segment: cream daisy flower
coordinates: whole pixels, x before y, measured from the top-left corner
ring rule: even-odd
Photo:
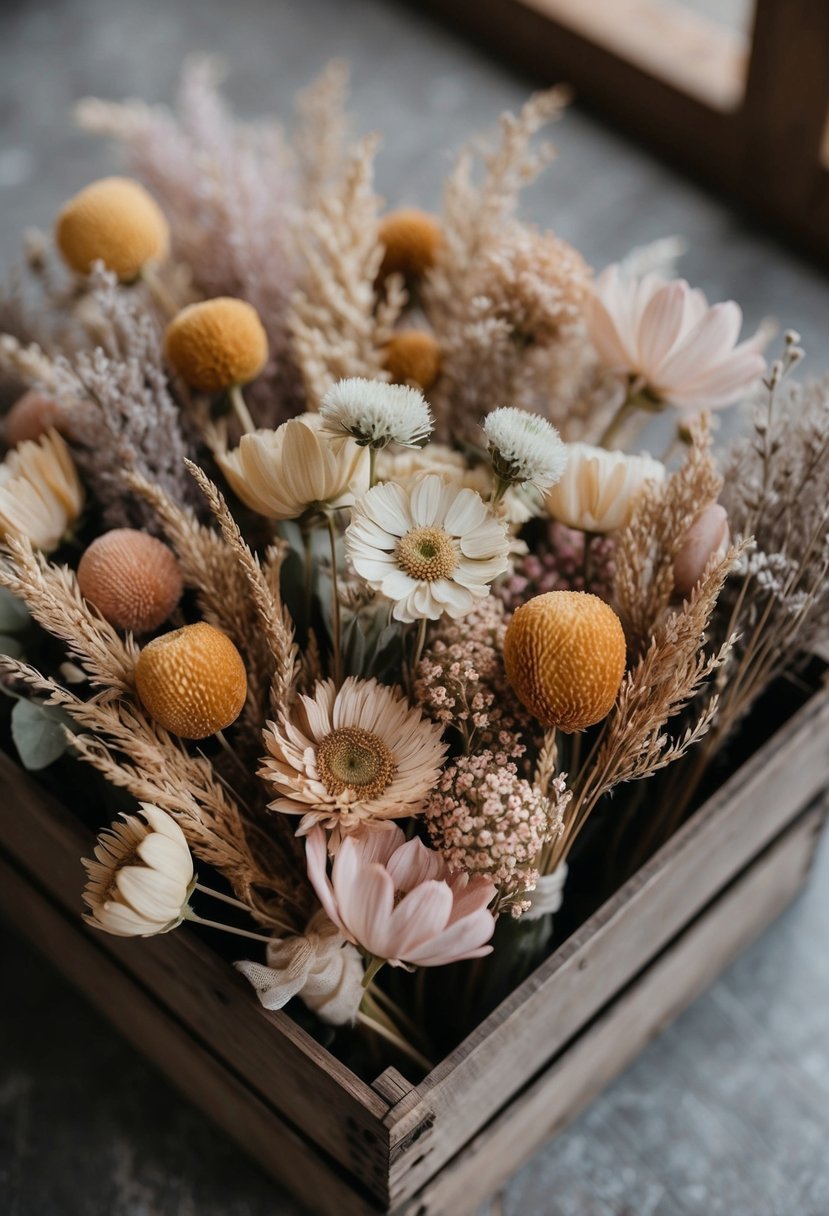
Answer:
[[[401,622],[439,618],[445,613],[455,619],[468,613],[478,599],[487,597],[490,583],[508,568],[509,539],[505,520],[495,515],[476,491],[446,483],[439,474],[427,474],[404,486],[389,482],[374,487],[355,503],[345,537],[346,551],[355,571],[372,587],[394,602],[393,617]]]
[[[264,733],[268,753],[259,774],[274,786],[279,796],[269,805],[273,810],[302,816],[297,835],[303,835],[319,824],[346,834],[362,823],[383,826],[386,821],[417,814],[437,780],[447,749],[441,738],[442,728],[424,718],[418,708],[410,708],[401,691],[380,684],[377,680],[348,677],[338,692],[332,680],[317,682],[313,696],[301,695],[290,711],[268,725]]]
[[[503,488],[514,485],[534,486],[541,494],[548,490],[561,478],[567,463],[567,450],[555,427],[540,415],[512,407],[502,407],[494,410],[484,420],[483,427],[489,446],[490,457],[495,476]]]
[[[37,548],[49,553],[58,547],[63,537],[80,516],[84,500],[83,490],[67,445],[56,431],[50,429],[36,441],[24,441],[9,453],[0,467],[0,537],[26,538]]]
[[[446,444],[431,442],[424,447],[392,452],[388,449],[378,454],[376,468],[377,480],[405,483],[424,473],[435,473],[449,484],[474,490],[488,503],[496,492],[496,482],[491,464],[483,460],[471,466],[464,455]],[[519,526],[541,512],[537,497],[520,486],[513,486],[506,491],[499,504],[499,514],[503,514],[510,525]]]
[[[340,444],[332,444],[319,415],[304,414],[285,423],[274,431],[260,430],[243,436],[238,447],[232,451],[216,452],[216,459],[233,491],[250,508],[270,518],[280,520],[296,519],[309,510],[324,506],[337,507],[349,505],[369,484],[369,462],[367,453],[350,440]]]
[[[127,815],[100,834],[94,849],[94,859],[83,859],[89,879],[82,897],[90,910],[83,918],[89,924],[117,936],[150,936],[172,930],[184,919],[194,880],[192,858],[182,830],[169,814],[149,803],[140,803],[142,817]]]
[[[429,408],[421,392],[414,388],[361,378],[347,378],[339,381],[329,390],[322,402],[320,413],[326,431],[335,436],[352,436],[359,445],[381,450],[392,443],[406,447],[421,446],[432,432],[433,422]]]

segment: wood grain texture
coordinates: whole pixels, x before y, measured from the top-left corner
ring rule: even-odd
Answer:
[[[816,795],[826,782],[829,727],[829,694],[824,688],[759,752],[750,759],[654,858],[522,984],[447,1058],[388,1114],[392,1143],[392,1195],[406,1194],[448,1160],[467,1137],[538,1069],[540,1042],[547,1057],[553,1054],[689,921],[692,917]],[[396,1143],[407,1140],[427,1119],[432,1125],[418,1137],[416,1153],[393,1154]]]
[[[384,1198],[387,1189],[388,1141],[382,1121],[390,1105],[300,1028],[287,1014],[263,1010],[247,983],[188,929],[140,941],[117,938],[81,926],[79,905],[84,876],[78,860],[91,852],[92,839],[54,798],[45,793],[6,756],[0,753],[0,782],[13,797],[0,798],[0,845],[27,871],[35,876],[96,945],[150,992],[219,1058],[232,1061],[233,1070],[259,1094],[314,1139],[317,1144]]]
[[[399,1208],[400,1216],[434,1216],[467,1210],[483,1201],[507,1176],[515,1159],[526,1160],[537,1147],[567,1123],[705,988],[736,955],[779,915],[802,887],[827,815],[825,804],[806,811],[743,875],[606,1009],[572,1045],[523,1092],[432,1181],[425,1185],[414,1201]]]

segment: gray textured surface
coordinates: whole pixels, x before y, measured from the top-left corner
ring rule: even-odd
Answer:
[[[355,66],[355,107],[363,129],[381,125],[386,135],[379,187],[392,200],[433,204],[450,148],[525,96],[527,84],[415,15],[376,0],[303,0],[302,4],[207,0],[171,6],[168,0],[31,1],[0,7],[0,263],[10,264],[22,226],[48,223],[62,197],[113,166],[107,149],[71,130],[67,107],[84,94],[170,99],[180,60],[189,49],[221,51],[233,65],[228,93],[246,115],[286,106],[293,92],[332,54],[349,58]],[[503,1212],[570,1216],[825,1216],[829,1211],[829,960],[825,946],[829,853],[825,849],[809,892],[568,1131],[535,1157],[505,1190]],[[260,1172],[171,1090],[58,977],[9,934],[0,948],[0,1212],[23,1216],[287,1216],[297,1210]],[[829,283],[747,226],[727,209],[577,111],[555,133],[562,159],[527,201],[532,217],[571,238],[597,266],[654,237],[682,232],[692,245],[683,271],[713,297],[740,299],[751,326],[769,314],[802,330],[813,372],[828,367]]]

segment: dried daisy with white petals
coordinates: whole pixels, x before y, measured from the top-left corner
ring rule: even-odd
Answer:
[[[447,750],[441,739],[442,727],[426,720],[419,709],[410,707],[400,690],[384,686],[375,679],[365,680],[349,676],[338,691],[332,679],[316,683],[313,696],[300,696],[293,708],[267,727],[263,735],[268,752],[259,774],[275,788],[278,797],[270,803],[271,810],[302,815],[297,835],[305,834],[318,824],[336,830],[337,837],[363,826],[384,826],[387,821],[417,814],[428,792],[434,787]]]
[[[176,928],[184,918],[194,878],[192,858],[183,832],[173,818],[161,809],[148,803],[141,803],[141,817],[126,815],[99,836],[94,849],[94,859],[84,859],[88,880],[83,897],[89,911],[83,918],[89,924],[117,936],[150,936]]]
[[[505,524],[474,490],[446,483],[438,474],[427,474],[404,486],[390,482],[376,486],[356,502],[345,537],[346,551],[355,571],[373,588],[395,603],[391,614],[397,621],[436,620],[445,614],[456,619],[468,613],[477,601],[488,596],[490,584],[508,568],[509,539]]]
[[[489,446],[489,455],[497,482],[496,501],[500,499],[510,486],[532,486],[543,494],[561,479],[567,463],[567,449],[555,427],[540,415],[512,407],[499,407],[491,412],[482,423]]]
[[[355,377],[339,380],[327,393],[320,408],[325,430],[332,435],[341,437],[350,436],[361,446],[377,451],[394,444],[406,447],[418,447],[425,443],[431,433],[433,424],[429,408],[421,392],[415,388]]]

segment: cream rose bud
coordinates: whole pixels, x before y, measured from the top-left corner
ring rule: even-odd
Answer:
[[[184,917],[194,876],[191,854],[183,833],[173,818],[159,807],[141,802],[141,817],[128,815],[100,834],[94,848],[94,858],[82,860],[89,877],[83,896],[89,910],[84,916],[86,923],[117,936],[150,936],[174,929]]]
[[[297,519],[311,508],[322,506],[338,507],[351,505],[356,497],[369,487],[369,453],[348,437],[335,444],[323,428],[323,418],[314,414],[304,414],[288,421],[275,430],[260,430],[243,436],[238,447],[231,451],[216,453],[216,460],[235,494],[251,509],[267,517],[278,520]]]
[[[311,919],[304,934],[293,937],[272,940],[267,947],[267,966],[251,961],[240,961],[234,965],[253,985],[262,1004],[266,1009],[281,1009],[296,996],[323,1021],[334,1026],[354,1023],[365,992],[362,983],[364,972],[363,960],[357,949],[343,938],[337,927],[321,909]]]
[[[705,507],[691,526],[679,551],[675,556],[673,570],[675,591],[682,596],[688,596],[701,578],[711,557],[724,556],[730,542],[730,533],[727,513],[719,503],[713,503]]]
[[[667,473],[663,464],[647,455],[630,455],[578,442],[567,445],[567,463],[560,481],[549,492],[546,500],[549,516],[569,527],[589,533],[605,534],[624,528],[630,520],[636,499],[648,481],[662,483]]]

